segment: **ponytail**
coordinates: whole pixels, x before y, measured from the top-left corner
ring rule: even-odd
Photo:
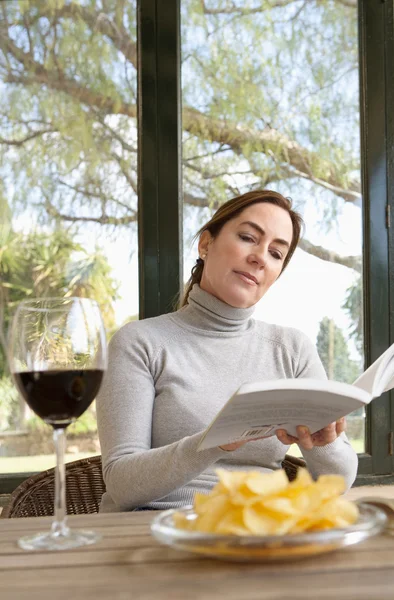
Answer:
[[[199,257],[196,262],[191,271],[191,275],[189,279],[186,284],[184,294],[182,299],[179,304],[179,308],[185,307],[188,303],[188,298],[191,291],[194,285],[200,283],[202,277],[204,265],[204,261]]]

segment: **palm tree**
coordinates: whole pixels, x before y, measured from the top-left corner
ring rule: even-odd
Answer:
[[[91,255],[72,239],[70,232],[61,227],[49,233],[31,231],[27,234],[15,232],[12,228],[9,207],[0,193],[0,380],[4,385],[0,387],[0,412],[14,415],[19,412],[19,427],[24,419],[26,406],[22,401],[18,412],[8,405],[17,402],[15,395],[3,392],[10,389],[6,360],[6,335],[14,310],[19,302],[29,297],[72,296],[90,297],[98,301],[109,336],[115,328],[115,320],[113,302],[118,296],[118,285],[113,279],[107,260],[99,249]]]

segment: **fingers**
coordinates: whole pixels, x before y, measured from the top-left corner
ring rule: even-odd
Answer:
[[[316,446],[323,446],[332,443],[338,436],[336,428],[336,421],[323,428],[317,432],[312,436],[313,444]]]
[[[279,440],[280,441],[285,445],[290,445],[298,442],[298,439],[288,434],[286,430],[282,429],[279,429],[276,431],[276,435]]]
[[[314,444],[314,442],[309,430],[309,428],[305,426],[297,426],[298,444],[303,448],[307,450],[309,450],[313,448]]]
[[[296,443],[304,449],[309,450],[316,446],[323,446],[332,443],[342,432],[346,430],[346,418],[343,417],[332,423],[311,435],[308,427],[301,425],[297,426],[297,437],[289,435],[285,429],[279,429],[276,431],[276,435],[279,441],[285,445],[291,445]]]
[[[316,446],[324,446],[333,442],[346,428],[346,418],[342,418],[337,421],[332,423],[311,435],[308,426],[300,425],[296,427],[298,437],[291,436],[284,429],[278,429],[276,432],[277,437],[284,445],[289,445],[296,443],[305,450],[309,450]]]
[[[345,417],[341,417],[343,418],[337,420],[336,423],[336,431],[338,437],[343,431],[346,431],[347,426],[346,419]]]

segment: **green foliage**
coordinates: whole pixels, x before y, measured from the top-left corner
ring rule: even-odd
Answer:
[[[74,436],[82,435],[96,432],[97,428],[96,413],[94,407],[91,407],[72,424],[68,427],[67,432],[67,437],[71,438]]]
[[[15,428],[17,425],[19,416],[18,403],[18,393],[10,377],[4,376],[0,378],[0,431],[6,431]]]
[[[347,342],[341,329],[328,317],[324,317],[320,323],[317,339],[317,349],[329,379],[340,381],[347,383],[352,383],[358,376],[361,372],[360,364],[356,361],[351,359]]]
[[[322,192],[319,184],[304,185],[305,178],[311,182],[319,180],[345,188],[351,183],[350,173],[359,170],[358,95],[348,90],[357,88],[357,10],[334,0],[312,0],[305,8],[296,0],[279,4],[268,2],[213,0],[183,0],[182,5],[182,75],[184,118],[184,185],[186,193],[202,198],[206,206],[217,205],[242,189],[273,184],[286,194],[303,196],[306,190],[323,215],[329,211],[335,193]],[[136,1],[56,0],[43,3],[32,2],[6,3],[0,17],[3,34],[0,41],[0,78],[4,81],[0,123],[0,137],[10,140],[30,139],[18,145],[5,143],[0,146],[0,154],[14,183],[14,207],[33,206],[41,220],[92,218],[97,222],[129,225],[136,221],[136,184],[137,177],[136,130],[137,63],[136,58]],[[295,155],[290,153],[295,146],[300,149]]]
[[[82,435],[96,432],[97,428],[96,415],[94,408],[90,406],[81,417],[67,428],[67,437],[68,439]],[[26,425],[27,430],[33,433],[41,433],[44,435],[50,436],[52,432],[52,427],[46,423],[36,415],[32,414],[32,416],[27,420]]]
[[[70,233],[63,229],[58,229],[51,233],[35,233],[23,234],[11,232],[0,248],[0,291],[2,295],[4,311],[4,328],[8,326],[13,311],[18,303],[27,297],[72,296],[88,297],[97,300],[103,315],[106,327],[110,329],[114,327],[114,318],[112,303],[117,297],[117,285],[112,278],[110,268],[105,257],[99,249],[91,255],[74,241]]]
[[[5,429],[15,425],[18,408],[18,395],[15,390],[11,392],[9,388],[13,385],[4,375],[7,369],[4,350],[6,346],[6,332],[9,327],[13,313],[18,303],[27,297],[69,296],[90,297],[98,302],[109,337],[115,328],[113,302],[117,297],[117,285],[113,278],[107,261],[99,249],[91,255],[72,239],[70,233],[61,228],[52,233],[38,233],[20,234],[9,230],[7,235],[3,236],[0,248],[0,318],[1,338],[3,342],[0,346],[0,427]]]
[[[353,284],[348,288],[343,306],[352,321],[352,326],[350,332],[351,336],[354,340],[359,353],[362,355],[364,346],[363,321],[363,300],[362,279],[360,275]]]

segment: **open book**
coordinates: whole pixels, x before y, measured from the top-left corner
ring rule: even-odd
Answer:
[[[343,383],[335,381],[301,378],[276,380],[248,383],[242,385],[223,407],[207,429],[198,447],[201,450],[243,440],[274,435],[277,429],[285,429],[291,435],[296,436],[296,425],[308,425],[311,434],[342,417],[367,404],[373,399],[394,387],[394,343],[352,384]]]

